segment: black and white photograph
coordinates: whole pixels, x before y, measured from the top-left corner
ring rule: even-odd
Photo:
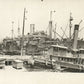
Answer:
[[[26,72],[45,72],[64,73],[84,73],[84,0],[0,0],[0,72]]]

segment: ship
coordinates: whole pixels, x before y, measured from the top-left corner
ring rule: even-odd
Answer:
[[[84,49],[82,45],[83,44],[79,44],[84,42],[82,40],[78,40],[78,36],[79,28],[80,24],[75,24],[74,26],[74,31],[72,40],[71,38],[71,25],[70,28],[70,38],[65,39],[61,39],[64,40],[60,42],[59,40],[59,42],[55,42],[55,44],[52,44],[47,47],[48,48],[47,51],[47,55],[43,57],[41,55],[40,59],[39,57],[33,59],[34,61],[33,65],[36,65],[36,63],[38,67],[38,65],[43,66],[43,65],[47,67],[48,67],[48,65],[52,66],[49,68],[55,69],[60,71],[69,70],[76,71],[74,72],[79,71],[84,72]],[[52,21],[49,22],[50,28],[50,34],[49,34],[51,39],[50,42],[52,41],[52,30],[51,32],[52,28]],[[70,26],[71,24],[72,19],[70,15]],[[63,42],[65,40],[67,41]],[[79,41],[80,43],[78,43]]]
[[[18,45],[19,40],[18,42],[19,39],[16,39],[16,38],[12,40],[11,38],[5,38],[3,41],[3,54],[6,55],[20,55],[21,51],[20,53],[20,44],[19,46],[20,42]]]
[[[70,27],[70,35],[69,42],[67,46],[61,45],[51,45],[51,48],[49,50],[50,54],[50,58],[51,60],[54,64],[56,69],[62,70],[66,70],[79,71],[83,71],[84,73],[84,48],[82,47],[83,48],[79,47],[78,46],[78,37],[79,27],[80,25],[79,24],[75,24],[74,27],[73,39],[71,39],[71,25]],[[67,45],[67,40],[66,43]],[[71,19],[70,21],[72,21]],[[71,22],[69,23],[71,24]],[[70,44],[72,45],[69,45]]]

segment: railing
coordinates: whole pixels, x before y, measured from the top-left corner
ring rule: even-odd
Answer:
[[[53,58],[56,62],[54,63],[60,65],[60,67],[72,68],[75,69],[84,70],[84,59],[82,58],[77,57],[79,58],[76,57],[70,57],[56,56],[52,56],[52,60]]]

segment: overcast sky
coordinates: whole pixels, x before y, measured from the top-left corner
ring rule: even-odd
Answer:
[[[18,26],[18,22],[19,20],[19,25],[21,30],[22,30],[23,14],[24,9],[25,7],[28,12],[26,13],[26,17],[27,19],[25,23],[25,34],[27,34],[30,30],[30,24],[35,24],[35,29],[38,30],[45,30],[46,32],[46,28],[47,29],[50,18],[50,11],[51,11],[55,10],[56,12],[52,14],[53,23],[53,27],[56,22],[57,24],[57,32],[61,35],[63,34],[61,29],[59,28],[62,27],[65,31],[66,25],[67,27],[66,34],[69,35],[69,29],[67,25],[68,23],[69,25],[69,16],[71,11],[72,13],[72,15],[74,19],[73,21],[73,25],[76,24],[77,24],[82,20],[84,20],[84,0],[43,0],[43,2],[40,0],[0,0],[0,39],[5,38],[3,37],[10,36],[11,38],[12,22],[13,20],[14,22],[14,33],[16,37],[18,32],[17,30]],[[79,37],[84,38],[84,34],[83,36],[84,30],[82,30],[80,34],[79,32]],[[84,28],[84,21],[83,21],[80,26],[80,30],[83,26]]]

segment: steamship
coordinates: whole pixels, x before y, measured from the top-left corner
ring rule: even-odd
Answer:
[[[47,51],[47,55],[44,57],[45,56],[38,58],[40,57],[34,58],[33,59],[33,64],[31,65],[35,66],[39,66],[42,67],[42,66],[56,70],[62,71],[66,70],[79,71],[84,71],[84,49],[82,48],[77,48],[78,42],[78,36],[79,28],[79,24],[76,24],[74,27],[74,36],[72,42],[73,40],[72,45],[73,43],[72,47],[62,46],[64,45],[54,44],[50,45],[50,46]]]
[[[50,56],[51,62],[52,60],[54,64],[56,69],[62,70],[61,69],[63,68],[63,70],[67,70],[67,69],[71,70],[80,71],[84,71],[84,49],[82,48],[77,49],[77,43],[78,35],[79,25],[77,24],[76,26],[75,24],[74,31],[73,46],[72,48],[67,47],[58,45],[52,45],[49,51],[50,53],[51,51]]]
[[[58,43],[52,44],[50,45],[47,51],[48,53],[48,59],[49,57],[48,61],[45,57],[44,59],[40,58],[35,58],[33,66],[34,65],[36,61],[39,66],[40,62],[41,64],[45,64],[46,66],[50,65],[51,67],[52,68],[58,70],[66,70],[70,69],[68,70],[80,71],[84,71],[84,48],[78,48],[78,36],[79,28],[80,24],[76,24],[74,27],[74,30],[73,39],[71,39],[71,35],[70,34],[70,38],[66,40],[69,40],[68,42],[66,41],[66,44],[69,44],[67,46],[61,45],[57,42]],[[49,30],[50,39],[52,36],[52,30],[51,32],[52,28],[52,21],[50,21],[49,23],[50,27],[49,25],[50,29],[49,27],[50,32]],[[71,26],[72,24],[71,23],[72,19],[70,15],[70,29],[71,31]],[[72,48],[71,46],[72,44]],[[63,45],[63,42],[62,43]]]

